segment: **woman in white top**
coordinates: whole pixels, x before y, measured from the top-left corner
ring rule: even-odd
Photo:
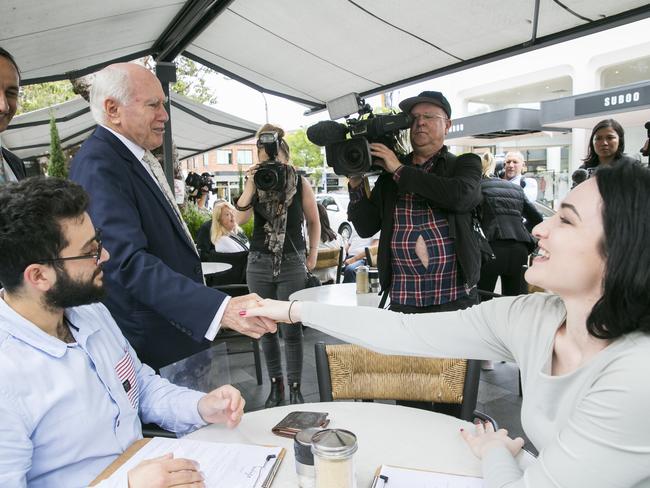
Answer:
[[[309,303],[266,302],[262,307],[246,311],[246,316],[263,316],[290,322],[301,321],[328,334],[385,353],[509,360],[519,363],[523,384],[522,427],[540,453],[537,461],[522,472],[514,458],[524,444],[521,438],[511,439],[503,429],[495,432],[489,423],[460,432],[474,453],[482,460],[485,487],[650,487],[650,423],[645,417],[650,410],[650,212],[650,170],[631,164],[604,168],[569,193],[556,215],[536,226],[532,233],[540,240],[535,259],[525,275],[529,283],[554,291],[492,300],[463,311],[415,315],[404,315],[379,309],[338,307]]]
[[[346,244],[344,239],[341,235],[337,233],[331,228],[329,219],[326,208],[321,203],[317,203],[318,212],[321,226],[320,240],[318,248],[319,251],[323,249],[335,249],[344,248],[345,251]],[[314,269],[313,274],[317,276],[321,281],[322,283],[331,282],[336,282],[337,265],[332,267],[321,269]]]
[[[223,201],[214,205],[212,215],[212,222],[210,232],[210,239],[216,252],[231,253],[249,251],[248,243],[241,237],[243,234],[241,229],[237,224],[235,216],[235,209],[230,203]]]

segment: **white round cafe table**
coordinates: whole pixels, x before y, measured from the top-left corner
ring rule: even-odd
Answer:
[[[343,284],[333,284],[304,289],[292,293],[289,298],[291,300],[310,301],[325,304],[345,306],[355,306],[378,307],[381,297],[377,293],[356,294],[356,283],[345,283]]]
[[[460,435],[459,428],[474,428],[469,423],[450,416],[413,408],[377,403],[355,402],[323,402],[279,407],[246,413],[238,427],[232,430],[222,425],[209,425],[186,436],[190,439],[220,442],[283,446],[287,452],[271,488],[296,488],[298,484],[295,467],[293,440],[272,434],[271,429],[290,412],[297,410],[327,412],[330,419],[329,428],[339,428],[352,431],[357,437],[359,448],[355,455],[358,488],[370,487],[376,468],[383,464],[460,474],[481,476],[480,461],[473,455]],[[523,451],[519,456],[520,464],[525,465],[531,462],[533,456]]]
[[[232,264],[217,262],[202,262],[201,265],[203,274],[206,275],[226,271],[232,268]]]

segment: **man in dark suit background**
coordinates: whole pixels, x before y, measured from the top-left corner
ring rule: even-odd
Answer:
[[[20,74],[19,69],[14,59],[10,53],[0,47],[0,133],[6,130],[9,124],[16,112],[19,93]],[[21,159],[16,156],[3,147],[0,138],[0,184],[10,181],[15,181],[24,179],[26,174],[24,165]]]
[[[109,66],[97,73],[91,91],[91,110],[99,126],[81,148],[72,162],[70,177],[90,193],[91,203],[89,212],[95,225],[102,230],[102,241],[113,257],[104,268],[107,294],[104,302],[144,363],[158,368],[186,357],[207,347],[222,325],[255,338],[275,329],[275,324],[268,321],[250,321],[241,317],[238,312],[260,299],[254,294],[232,298],[204,285],[200,259],[187,229],[181,218],[171,190],[159,164],[150,151],[162,144],[167,113],[164,107],[164,93],[158,79],[148,70],[136,64],[122,63]]]

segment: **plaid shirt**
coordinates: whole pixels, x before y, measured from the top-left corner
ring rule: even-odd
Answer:
[[[467,296],[468,292],[465,286],[459,279],[454,239],[450,238],[448,221],[444,212],[432,208],[424,198],[412,193],[399,194],[394,211],[394,228],[391,240],[391,252],[392,280],[390,293],[391,301],[398,304],[422,307],[447,303]],[[429,258],[429,265],[425,268],[415,252],[416,243],[420,235],[424,240]],[[436,154],[421,166],[422,172],[431,173],[437,159]],[[400,173],[399,168],[393,175],[394,181],[399,182]]]

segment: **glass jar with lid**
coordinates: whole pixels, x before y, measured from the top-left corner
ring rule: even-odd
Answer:
[[[314,462],[316,478],[316,488],[356,488],[356,483],[354,455],[358,447],[356,436],[352,432],[341,429],[326,429],[312,436],[312,452],[314,456]]]

